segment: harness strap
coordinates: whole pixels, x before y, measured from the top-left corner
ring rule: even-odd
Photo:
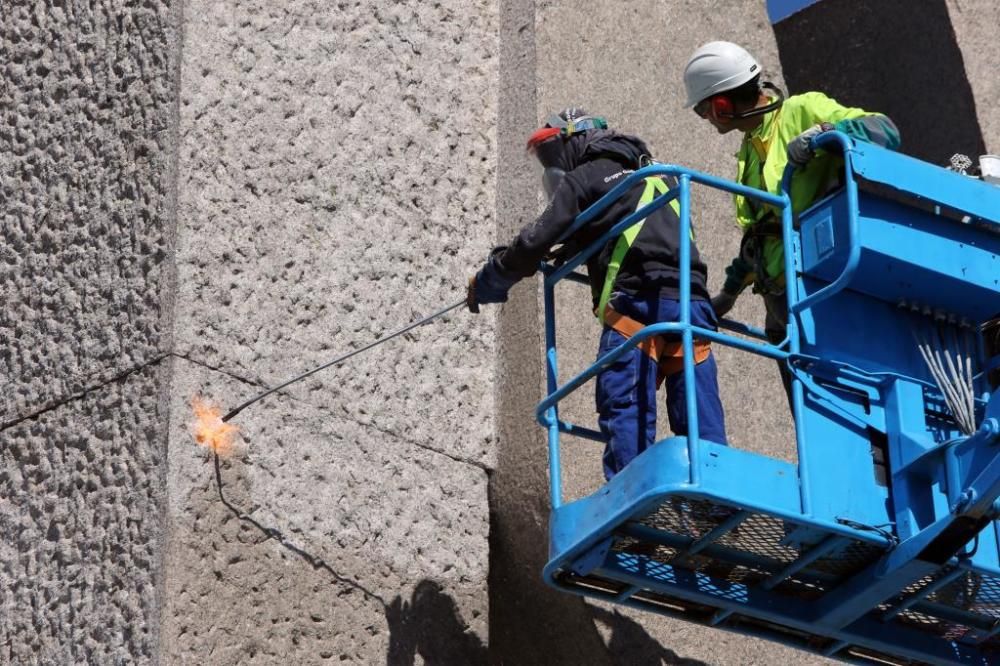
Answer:
[[[757,168],[761,178],[760,189],[766,190],[767,186],[764,180],[763,173],[775,129],[780,121],[782,106],[775,111],[769,130],[772,134],[764,138],[757,136],[745,136],[740,148],[743,155],[744,171],[738,175],[739,182],[744,185],[748,185],[749,178],[751,147],[757,158]],[[759,221],[763,219],[763,215],[766,211],[758,202],[750,198],[744,197],[745,201],[754,217]]]
[[[753,280],[755,284],[754,293],[779,294],[784,293],[786,282],[784,272],[775,277],[769,276],[765,266],[765,254],[764,249],[766,240],[772,238],[779,240],[783,238],[783,228],[781,223],[777,221],[772,213],[768,212],[761,220],[745,228],[741,243],[740,256],[753,265]]]
[[[752,136],[751,141],[752,145],[756,152],[757,152],[760,164],[765,164],[769,149],[770,141],[765,141],[757,136]]]
[[[781,222],[777,221],[772,213],[768,213],[759,221],[749,226],[745,229],[744,234],[748,236],[762,236],[779,238],[783,237],[783,227]]]
[[[662,336],[655,336],[642,341],[637,348],[648,355],[659,367],[657,382],[658,387],[667,377],[683,371],[683,343],[679,340],[668,340]],[[606,305],[603,318],[605,324],[627,339],[631,338],[644,328],[644,324],[614,310],[610,305]],[[699,364],[706,360],[711,352],[710,342],[704,340],[696,339],[693,345],[695,363]]]
[[[619,237],[613,250],[608,266],[604,283],[596,311],[599,320],[605,324],[605,315],[613,288],[622,264],[626,255],[641,231],[647,218],[643,218],[624,231]],[[645,178],[645,189],[637,204],[636,211],[646,206],[659,196],[667,193],[670,189],[661,177],[653,176]],[[669,203],[676,214],[680,216],[680,207],[676,199]]]

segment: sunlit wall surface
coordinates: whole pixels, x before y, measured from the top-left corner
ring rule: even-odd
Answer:
[[[238,417],[233,451],[219,458],[195,440],[192,400],[198,395],[224,411],[264,389],[456,301],[491,247],[505,242],[540,211],[538,172],[522,148],[540,117],[573,102],[648,140],[657,158],[725,176],[733,174],[737,138],[719,135],[682,106],[683,63],[698,45],[717,38],[741,42],[759,58],[769,79],[793,93],[820,88],[845,103],[889,113],[903,132],[904,151],[939,163],[961,153],[1000,152],[1000,48],[993,33],[1000,9],[992,0],[905,0],[792,2],[663,0],[579,4],[568,0],[274,2],[226,0],[72,2],[5,4],[0,14],[0,216],[0,663],[416,664],[820,663],[824,660],[766,642],[590,603],[548,590],[539,576],[547,555],[547,479],[543,434],[532,415],[543,390],[538,292],[534,279],[516,286],[508,302],[475,316],[461,310],[261,402]],[[786,458],[795,452],[773,363],[719,350],[723,400],[734,445]],[[740,243],[726,196],[700,192],[694,220],[713,289]],[[568,373],[593,361],[598,332],[585,291],[567,287],[560,297],[561,365]],[[565,481],[571,497],[595,491],[601,482],[599,447],[575,441],[563,448]],[[565,405],[567,419],[593,423],[593,398],[585,390]],[[751,296],[740,301],[733,316],[759,325],[760,304]]]

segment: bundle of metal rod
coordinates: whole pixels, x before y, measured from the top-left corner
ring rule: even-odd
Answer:
[[[976,429],[973,359],[975,355],[975,348],[964,331],[960,332],[945,326],[932,328],[929,336],[915,332],[919,351],[943,396],[946,404],[961,431],[966,435],[971,435]]]

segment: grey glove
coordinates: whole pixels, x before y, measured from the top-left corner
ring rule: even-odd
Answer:
[[[734,306],[739,295],[729,293],[725,291],[721,291],[718,295],[711,299],[711,304],[718,318],[724,317]]]
[[[828,122],[814,125],[797,136],[788,143],[787,150],[788,162],[797,168],[802,168],[811,160],[815,153],[812,145],[812,141],[815,137],[824,132],[833,130],[834,126]]]

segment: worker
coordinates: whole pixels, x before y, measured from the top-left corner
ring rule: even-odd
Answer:
[[[550,201],[536,221],[524,227],[508,246],[497,248],[470,282],[468,304],[476,312],[479,304],[506,302],[508,291],[518,281],[533,275],[574,222],[575,218],[633,172],[651,161],[649,148],[639,138],[607,129],[606,121],[579,108],[570,108],[552,116],[528,141],[528,147],[543,167],[543,184]],[[611,240],[587,262],[595,313],[603,326],[598,348],[598,358],[619,346],[644,325],[680,320],[679,223],[677,208],[667,205],[650,214],[641,224]],[[608,440],[603,458],[605,477],[610,479],[656,440],[656,388],[665,379],[670,428],[678,435],[687,435],[682,347],[679,336],[650,338],[606,368],[596,379],[596,398],[599,427]],[[652,177],[640,181],[599,216],[562,241],[558,254],[566,258],[579,252],[621,220],[675,185],[671,178]],[[707,341],[695,341],[695,391],[697,398],[699,437],[719,443],[726,443],[723,411],[719,397],[716,364]],[[691,323],[716,331],[717,322],[706,286],[706,269],[692,240],[691,259]]]
[[[742,47],[726,41],[713,41],[698,48],[687,62],[683,76],[687,97],[685,108],[691,108],[722,135],[737,130],[743,134],[737,157],[737,182],[778,195],[786,164],[795,166],[790,195],[793,213],[799,213],[840,184],[843,162],[841,155],[812,149],[812,140],[822,133],[836,129],[855,140],[874,143],[894,150],[901,144],[898,130],[888,116],[843,106],[821,92],[808,92],[787,98],[772,84],[761,81],[761,67],[755,58]],[[739,254],[727,268],[724,286],[711,302],[719,318],[730,312],[741,292],[752,283],[754,292],[762,295],[765,308],[765,334],[773,345],[785,339],[788,320],[781,221],[777,210],[736,194],[736,222],[744,233]],[[790,397],[790,374],[786,365],[778,362],[786,392]]]

